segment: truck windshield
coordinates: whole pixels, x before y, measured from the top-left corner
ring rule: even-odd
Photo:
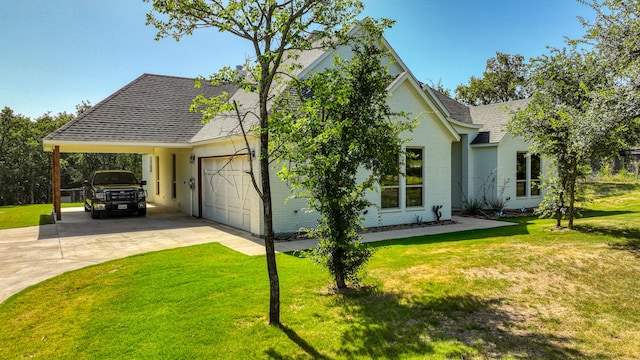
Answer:
[[[124,172],[110,172],[106,173],[99,173],[95,174],[93,181],[93,185],[99,185],[122,184],[137,184],[138,182],[136,178],[132,173]]]

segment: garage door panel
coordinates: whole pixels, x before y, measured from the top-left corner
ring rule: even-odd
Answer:
[[[250,194],[252,187],[249,175],[247,171],[248,165],[248,160],[246,156],[232,158],[226,158],[204,159],[202,176],[203,190],[203,217],[218,222],[250,231],[251,221],[251,207]]]

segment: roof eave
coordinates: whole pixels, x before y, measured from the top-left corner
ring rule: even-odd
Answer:
[[[152,153],[154,148],[188,149],[193,147],[192,144],[179,142],[137,142],[115,141],[83,141],[67,140],[43,139],[43,149],[48,152],[53,151],[54,147],[59,146],[61,152],[95,152],[118,153]]]

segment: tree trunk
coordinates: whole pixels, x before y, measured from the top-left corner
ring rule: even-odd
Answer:
[[[268,131],[263,130],[260,135],[260,144],[261,152],[259,161],[261,178],[264,221],[264,238],[270,290],[269,321],[269,325],[280,325],[280,299],[279,278],[277,268],[274,243],[275,237],[273,226],[272,197],[270,188],[269,159],[269,136]],[[266,129],[267,125],[268,114],[266,104],[266,95],[260,92],[260,96],[264,98],[260,105],[261,125],[262,129]]]
[[[576,184],[578,173],[578,161],[575,157],[572,160],[572,165],[570,181],[569,186],[569,199],[568,222],[568,228],[573,231],[574,216],[575,204],[575,194]]]
[[[335,279],[337,290],[338,294],[339,293],[345,289],[347,288],[347,286],[343,274],[337,274],[335,275]]]

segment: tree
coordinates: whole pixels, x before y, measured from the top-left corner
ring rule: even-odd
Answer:
[[[366,198],[366,192],[375,189],[385,174],[397,174],[402,142],[399,136],[402,131],[411,129],[412,122],[402,120],[403,114],[393,114],[387,104],[387,86],[393,81],[382,61],[391,57],[379,40],[384,29],[392,24],[385,20],[377,22],[366,18],[360,25],[359,37],[350,45],[354,56],[349,60],[338,57],[334,58],[334,67],[315,74],[306,79],[296,82],[287,96],[283,97],[277,106],[276,137],[275,142],[282,142],[280,160],[285,164],[279,174],[291,187],[295,196],[308,199],[308,207],[322,216],[319,224],[310,232],[310,236],[319,238],[319,246],[312,250],[313,258],[327,268],[333,277],[338,291],[345,290],[348,281],[356,281],[358,271],[372,255],[371,249],[363,245],[358,232],[361,228],[363,210],[372,205]]]
[[[598,71],[607,79],[607,84],[592,92],[591,116],[599,118],[602,126],[612,129],[606,138],[601,139],[603,143],[615,142],[622,148],[640,145],[640,0],[623,1],[613,0],[605,0],[601,2],[580,0],[597,11],[594,23],[581,19],[587,31],[583,39],[572,42],[578,44],[585,43],[596,51]]]
[[[16,114],[8,107],[4,107],[0,113],[0,205],[4,205],[19,204],[23,202],[21,185],[22,181],[21,177],[28,163],[21,159],[27,153],[26,146],[27,143],[26,138],[28,133],[30,122],[28,118]]]
[[[161,16],[156,17],[152,11],[147,16],[147,24],[152,24],[158,31],[156,39],[172,36],[177,40],[199,28],[213,28],[230,33],[252,44],[254,53],[246,69],[248,76],[233,76],[245,90],[256,93],[258,98],[257,109],[244,111],[238,103],[234,103],[240,125],[251,116],[258,124],[251,129],[259,138],[259,183],[252,169],[251,175],[255,189],[262,200],[264,219],[265,245],[270,288],[269,324],[280,325],[279,281],[275,256],[270,177],[270,151],[269,104],[275,92],[282,91],[277,85],[282,72],[286,71],[283,61],[294,52],[310,49],[318,37],[310,36],[313,30],[319,31],[319,36],[328,36],[351,22],[363,8],[360,0],[340,0],[336,1],[316,0],[233,0],[226,1],[214,0],[167,1],[163,0],[144,0],[153,3],[153,11]],[[210,106],[210,111],[204,110],[209,116],[230,109],[222,105],[225,99],[210,99],[209,103],[200,100],[196,105]],[[212,80],[217,81],[220,77],[213,76]],[[246,141],[248,149],[250,144]]]
[[[34,121],[24,116],[15,114],[10,108],[6,107],[0,113],[0,205],[6,205],[49,202],[50,191],[50,167],[49,158],[43,150],[41,141],[44,136],[58,128],[70,120],[72,116],[64,112],[53,116],[48,113],[43,115]]]
[[[455,90],[456,99],[468,105],[484,105],[494,103],[503,102],[527,98],[530,96],[530,91],[526,83],[528,68],[522,55],[513,55],[497,52],[495,57],[489,59],[486,64],[486,68],[481,78],[471,77],[468,85],[459,84]]]
[[[609,129],[603,128],[595,118],[590,116],[591,93],[604,83],[602,76],[597,73],[595,63],[596,59],[593,52],[580,51],[575,47],[559,50],[554,48],[549,55],[545,55],[533,60],[529,83],[534,92],[528,107],[515,113],[506,129],[516,136],[520,136],[532,143],[531,151],[550,159],[555,173],[546,175],[543,186],[547,189],[545,197],[538,210],[538,214],[555,217],[557,227],[561,226],[562,219],[566,214],[568,221],[568,228],[572,230],[577,193],[577,180],[585,176],[589,160],[603,153],[609,153],[616,147],[612,144],[602,144],[601,139],[609,136]]]
[[[582,2],[592,7],[597,15],[593,23],[582,19],[587,31],[583,39],[569,40],[570,50],[552,50],[551,55],[538,58],[532,66],[530,83],[533,90],[533,98],[527,109],[516,114],[509,126],[509,130],[533,142],[533,151],[543,154],[550,158],[556,170],[554,175],[544,179],[547,192],[539,212],[544,215],[555,214],[557,227],[566,213],[569,229],[573,228],[574,206],[577,195],[577,180],[587,175],[588,160],[611,157],[640,142],[640,0],[627,1],[605,0],[600,3],[583,0]],[[584,50],[578,52],[578,46],[583,46]]]

